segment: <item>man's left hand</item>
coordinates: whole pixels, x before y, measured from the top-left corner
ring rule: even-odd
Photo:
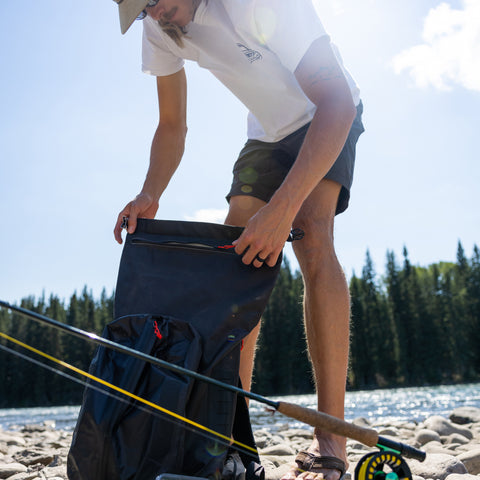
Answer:
[[[242,255],[242,261],[246,264],[252,264],[258,268],[265,264],[271,267],[275,266],[282,250],[291,230],[292,220],[280,209],[267,204],[263,207],[253,216],[249,220],[242,234],[237,240],[233,242],[237,254]]]

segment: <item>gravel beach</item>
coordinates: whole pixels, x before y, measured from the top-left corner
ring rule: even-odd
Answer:
[[[397,422],[386,424],[379,422],[370,422],[361,418],[356,419],[354,423],[374,428],[383,436],[420,448],[427,452],[427,459],[423,462],[407,459],[414,480],[471,480],[480,478],[480,408],[468,407],[454,409],[448,417],[432,416],[421,422]],[[66,460],[72,433],[56,429],[53,422],[45,422],[40,425],[27,425],[17,430],[0,430],[0,479],[17,480],[66,480]],[[311,429],[291,429],[286,423],[280,430],[272,433],[265,429],[256,430],[255,435],[261,458],[266,471],[266,480],[277,480],[292,465],[297,452],[308,448],[311,438]],[[360,459],[372,449],[352,440],[348,440],[347,447],[349,466],[346,480],[354,477],[355,468]]]

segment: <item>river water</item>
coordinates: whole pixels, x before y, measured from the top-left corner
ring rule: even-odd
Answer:
[[[385,424],[395,420],[406,420],[421,421],[432,415],[442,415],[447,417],[453,409],[462,406],[471,406],[480,407],[480,384],[471,384],[450,386],[428,387],[347,392],[345,413],[347,422],[359,417],[364,417],[372,422]],[[25,424],[38,423],[45,421],[55,421],[56,428],[70,430],[74,428],[79,410],[79,406],[64,406],[60,407],[42,407],[22,409],[0,409],[0,427],[4,429],[16,429]],[[274,431],[283,428],[287,425],[291,428],[305,428],[304,424],[298,423],[278,413],[273,414],[266,409],[265,405],[252,401],[250,407],[250,413],[254,430],[264,427]],[[287,401],[307,407],[316,408],[316,395],[295,395],[297,396],[273,397],[271,399]]]

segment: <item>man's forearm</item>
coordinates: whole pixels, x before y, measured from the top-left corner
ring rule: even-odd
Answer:
[[[340,102],[334,99],[327,99],[318,109],[312,121],[299,154],[291,170],[273,197],[271,203],[281,203],[284,210],[294,217],[308,196],[329,171],[342,149],[356,113],[353,103],[349,98],[342,98]]]
[[[142,193],[149,195],[156,201],[160,198],[180,163],[184,150],[187,126],[166,124],[159,123],[153,139],[150,156],[150,164],[142,190]]]

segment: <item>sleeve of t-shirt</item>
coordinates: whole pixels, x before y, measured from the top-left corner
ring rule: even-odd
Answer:
[[[258,34],[261,40],[269,49],[275,53],[286,68],[293,72],[308,49],[315,40],[327,34],[311,0],[256,0],[253,15]]]
[[[167,44],[168,40],[164,38],[164,35],[155,21],[147,17],[143,22],[142,55],[142,71],[148,74],[158,76],[164,76],[173,74],[181,70],[184,64],[184,60],[173,53],[169,48]]]

